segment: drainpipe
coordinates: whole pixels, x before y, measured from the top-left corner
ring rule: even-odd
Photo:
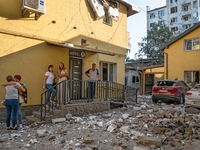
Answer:
[[[168,53],[161,51],[160,52],[166,55],[166,79],[168,79]]]

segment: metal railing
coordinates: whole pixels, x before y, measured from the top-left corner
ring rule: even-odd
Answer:
[[[41,94],[41,121],[43,121],[43,116],[45,117],[47,113],[52,111],[56,108],[57,109],[61,106],[65,105],[71,102],[85,101],[89,103],[90,101],[97,100],[106,100],[119,101],[124,102],[126,94],[125,90],[128,88],[124,86],[124,85],[108,81],[98,81],[78,80],[65,80],[55,85],[51,88],[46,90],[46,91]],[[55,97],[52,101],[50,100],[52,96],[51,96],[54,91]]]

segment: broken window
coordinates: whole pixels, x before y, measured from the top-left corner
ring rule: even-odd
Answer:
[[[176,17],[172,18],[171,19],[171,23],[177,22],[178,20],[178,18]]]
[[[109,8],[104,7],[105,14],[105,18],[104,16],[103,21],[104,23],[109,25],[112,26],[112,19],[110,15],[109,17],[109,11],[108,10]]]
[[[191,26],[191,24],[187,24],[189,25],[184,25],[182,26],[183,30],[186,30],[190,28]]]
[[[113,63],[101,62],[100,61],[99,66],[100,76],[101,80],[106,81],[116,82],[116,76],[117,78],[116,74],[117,74],[116,68],[116,64]]]
[[[150,15],[150,19],[154,19],[155,17],[155,13],[151,13]]]
[[[96,16],[97,20],[98,20],[104,17],[105,16],[105,12],[102,4],[100,1],[101,0],[88,0]]]
[[[171,27],[171,32],[175,32],[178,31],[178,27],[173,27],[172,29]]]
[[[171,7],[171,14],[174,13],[178,12],[177,11],[177,7],[173,7],[172,9]]]
[[[184,47],[185,51],[191,50],[195,50],[199,49],[199,38],[194,38],[196,39],[188,39],[184,41],[185,43]]]
[[[185,77],[185,81],[187,84],[198,83],[199,83],[199,78],[200,80],[199,75],[199,71],[185,71],[184,75]]]
[[[138,76],[132,76],[132,83],[139,82],[139,80]]]

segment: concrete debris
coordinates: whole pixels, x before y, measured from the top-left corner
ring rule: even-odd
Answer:
[[[67,121],[68,120],[72,119],[72,114],[67,114],[66,117]]]
[[[46,134],[46,129],[39,129],[38,128],[37,133],[39,137],[44,137]]]
[[[65,122],[66,120],[66,118],[55,118],[57,119],[52,119],[52,123],[55,124],[56,123]]]
[[[52,121],[52,123],[42,124],[37,124],[33,123],[27,125],[23,124],[24,129],[17,131],[2,131],[6,128],[0,128],[0,137],[1,149],[46,149],[88,150],[95,150],[99,149],[112,150],[121,150],[125,149],[136,150],[177,150],[181,149],[186,150],[200,150],[200,114],[198,109],[194,108],[185,108],[183,104],[182,105],[166,104],[161,101],[158,104],[152,103],[151,97],[147,96],[138,96],[138,104],[130,104],[126,107],[113,109],[101,113],[89,114],[77,117],[69,113],[66,116],[63,112],[62,115],[66,118],[49,119],[47,115],[47,120]],[[0,125],[5,126],[5,124],[0,123]],[[45,138],[38,138],[43,137]]]

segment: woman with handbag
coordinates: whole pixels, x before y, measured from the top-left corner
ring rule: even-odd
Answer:
[[[64,63],[62,62],[60,62],[58,72],[59,78],[58,83],[61,83],[58,86],[58,95],[59,99],[62,104],[67,103],[65,104],[70,104],[69,92],[67,86],[68,88],[68,84],[67,80],[69,79],[69,75],[67,70],[64,66]]]

